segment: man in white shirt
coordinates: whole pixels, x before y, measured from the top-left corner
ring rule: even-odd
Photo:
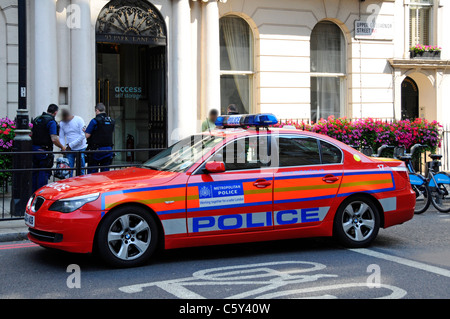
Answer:
[[[85,122],[81,117],[72,115],[69,110],[64,109],[61,113],[62,113],[62,120],[60,123],[60,140],[63,145],[67,145],[66,148],[67,151],[85,151],[87,146],[86,139],[84,131],[85,127]],[[74,168],[76,156],[75,152],[72,154],[66,154],[66,156],[69,160],[71,168]],[[81,154],[81,167],[84,168],[85,166],[85,161],[84,154]],[[71,171],[70,177],[74,176],[73,175],[73,171]],[[84,174],[84,169],[81,170],[82,174]]]

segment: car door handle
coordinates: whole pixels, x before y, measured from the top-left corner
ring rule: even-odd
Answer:
[[[323,177],[323,181],[327,183],[334,183],[338,181],[339,179],[340,178],[333,175],[329,174],[331,175],[325,175],[327,176]]]
[[[265,179],[260,179],[258,180],[253,184],[254,186],[259,188],[263,188],[271,186],[272,182],[271,181],[263,180]]]

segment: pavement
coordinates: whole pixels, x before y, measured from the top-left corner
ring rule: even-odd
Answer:
[[[19,219],[21,220],[0,221],[0,242],[5,242],[18,241],[27,240],[28,227],[25,224],[23,219]]]
[[[10,212],[11,194],[7,193],[8,194],[0,194],[0,219],[4,219],[0,221],[0,243],[5,242],[27,240],[26,235],[28,231],[28,228],[25,224],[23,218],[16,220],[7,220],[12,217]]]

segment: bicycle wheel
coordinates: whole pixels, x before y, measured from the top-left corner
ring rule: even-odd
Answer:
[[[421,214],[425,212],[429,207],[431,202],[430,199],[430,191],[427,184],[425,183],[421,185],[411,185],[416,195],[416,203],[414,211],[415,214]]]
[[[450,184],[446,183],[437,183],[437,187],[430,187],[431,202],[435,208],[441,212],[445,213],[449,213],[450,211]]]

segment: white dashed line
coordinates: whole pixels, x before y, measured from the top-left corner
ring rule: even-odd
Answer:
[[[415,261],[400,257],[394,256],[368,249],[348,249],[351,251],[373,257],[386,260],[397,263],[403,265],[418,269],[450,278],[450,270],[438,267]]]

